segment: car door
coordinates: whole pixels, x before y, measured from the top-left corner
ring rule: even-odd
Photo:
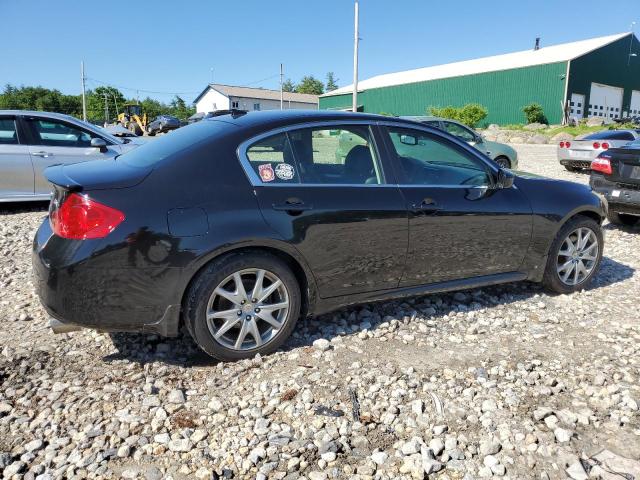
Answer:
[[[532,209],[527,199],[516,186],[509,188],[497,188],[495,180],[498,170],[487,162],[470,147],[438,133],[387,125],[383,130],[388,153],[398,174],[401,189],[409,210],[409,246],[406,271],[400,285],[409,286],[501,273],[518,271],[527,252],[532,232]]]
[[[16,199],[33,196],[34,192],[34,171],[28,146],[23,141],[22,135],[18,127],[16,116],[12,115],[0,115],[0,199]]]
[[[24,117],[24,124],[28,134],[29,150],[33,163],[35,178],[34,188],[36,194],[48,194],[51,189],[43,174],[44,169],[55,164],[68,164],[100,159],[106,159],[114,157],[118,152],[117,148],[113,146],[111,141],[102,137],[91,131],[60,119],[36,116]],[[98,148],[90,146],[92,138],[100,138],[106,141],[108,147],[103,152]]]
[[[292,129],[274,134],[268,134],[245,143],[240,154],[253,184],[262,213],[268,224],[286,241],[294,245],[306,260],[314,273],[320,296],[325,298],[386,289],[396,288],[402,275],[407,251],[408,218],[404,200],[397,186],[382,166],[374,137],[374,127],[365,123],[348,124],[324,124]]]

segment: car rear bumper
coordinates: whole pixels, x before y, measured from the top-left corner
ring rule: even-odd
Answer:
[[[568,166],[576,168],[589,169],[591,168],[591,160],[568,159],[559,159],[560,164],[564,166]]]
[[[96,251],[96,241],[77,241],[61,239],[52,233],[47,219],[37,231],[33,244],[32,261],[34,287],[44,308],[55,321],[51,322],[53,330],[74,330],[80,327],[112,332],[119,331],[154,333],[166,336],[174,336],[178,333],[180,304],[175,298],[178,269],[164,268],[130,268],[119,265],[110,258],[106,262]]]
[[[608,204],[609,210],[618,213],[625,213],[635,215],[640,215],[640,185],[636,186],[634,185],[611,182],[606,179],[601,175],[592,173],[590,180],[590,185],[593,191],[602,195],[607,200]]]

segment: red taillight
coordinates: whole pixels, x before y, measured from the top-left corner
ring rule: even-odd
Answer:
[[[606,150],[607,149],[609,148],[609,144],[605,142],[604,141],[601,145],[601,148]]]
[[[591,170],[603,173],[603,174],[610,175],[612,174],[612,169],[611,164],[609,158],[599,157],[592,161],[591,166]]]
[[[563,141],[562,140],[559,144],[560,148],[565,148],[565,142]]]
[[[571,142],[567,141],[566,143],[565,141],[565,146],[566,148],[570,148],[571,144]]]
[[[600,144],[599,142],[594,142],[593,144],[593,148],[595,149],[599,149],[601,145]]]
[[[60,207],[50,213],[50,221],[54,233],[60,237],[80,240],[102,238],[110,233],[125,219],[125,215],[121,212],[89,198],[90,197],[72,192],[64,201]]]

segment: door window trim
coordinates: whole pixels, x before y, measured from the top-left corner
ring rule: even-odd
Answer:
[[[339,121],[329,121],[307,122],[294,124],[270,130],[252,137],[242,142],[238,147],[236,152],[239,160],[252,186],[257,187],[361,187],[369,188],[378,187],[392,187],[397,188],[397,184],[388,182],[389,176],[384,167],[380,150],[373,127],[377,126],[377,122],[373,121],[359,120],[341,120]],[[294,184],[280,183],[266,183],[262,182],[251,165],[246,151],[254,144],[263,139],[283,133],[287,134],[291,131],[326,127],[332,127],[339,128],[342,126],[364,126],[368,128],[375,156],[374,161],[381,174],[383,183],[379,184],[356,184],[334,183],[298,183]]]

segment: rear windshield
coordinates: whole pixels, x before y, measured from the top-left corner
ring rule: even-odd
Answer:
[[[222,135],[237,127],[229,122],[208,120],[180,128],[168,135],[161,138],[151,139],[143,145],[125,153],[119,156],[118,160],[130,166],[137,167],[147,167],[152,166],[181,151],[189,147],[205,140],[209,140]]]
[[[603,131],[591,134],[584,137],[583,140],[634,140],[635,137],[630,132],[624,131]]]

